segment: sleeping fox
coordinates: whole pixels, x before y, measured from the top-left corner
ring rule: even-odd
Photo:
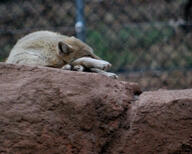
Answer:
[[[13,48],[10,53],[6,63],[19,64],[29,65],[36,66],[43,66],[59,68],[70,70],[83,71],[87,70],[93,72],[99,73],[114,78],[118,78],[114,73],[106,72],[112,65],[108,62],[103,60],[99,57],[94,54],[92,48],[85,43],[78,39],[72,36],[71,37],[48,31],[38,31],[29,34],[20,39]]]

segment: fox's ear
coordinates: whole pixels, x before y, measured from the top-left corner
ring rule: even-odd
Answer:
[[[58,44],[59,52],[60,55],[63,55],[71,53],[73,51],[71,47],[72,46],[70,46],[63,42],[59,42]]]

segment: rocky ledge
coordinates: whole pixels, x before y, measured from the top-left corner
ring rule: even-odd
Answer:
[[[75,153],[90,154],[103,154],[107,153],[122,154],[175,153],[173,154],[188,153],[192,153],[192,89],[182,90],[162,90],[142,93],[139,87],[136,83],[132,83],[114,80],[98,74],[66,71],[58,69],[42,67],[34,67],[19,65],[15,65],[0,63],[0,153],[39,154],[45,153],[48,154],[65,154]]]

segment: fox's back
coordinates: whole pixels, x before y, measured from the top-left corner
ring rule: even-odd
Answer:
[[[57,43],[60,41],[64,41],[68,37],[57,33],[46,31],[37,31],[39,32],[34,32],[29,34],[25,36],[19,40],[17,42],[11,51],[9,56],[6,62],[11,63],[18,63],[31,64],[30,60],[31,61],[35,61],[33,62],[38,64],[36,65],[54,65],[62,63],[57,55],[56,51],[58,47],[57,48]]]

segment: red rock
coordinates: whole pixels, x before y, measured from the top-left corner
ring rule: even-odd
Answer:
[[[118,154],[168,154],[166,153],[175,154],[192,153],[192,89],[182,90],[162,90],[151,92],[145,92],[138,96],[134,95],[141,92],[137,84],[114,80],[98,74],[90,73],[71,72],[58,69],[42,67],[33,67],[0,63],[0,153],[15,153],[24,154],[28,153],[43,154],[41,153],[51,154],[55,153],[62,154],[78,153],[87,154],[103,154],[107,153]]]
[[[123,82],[111,79],[104,76],[92,73],[83,73],[67,71],[52,68],[40,67],[33,67],[18,65],[14,65],[1,63],[0,66],[0,145],[0,153],[37,153],[35,154],[50,153],[102,153],[102,150],[109,141],[113,140],[113,136],[119,129],[125,120],[124,116],[126,112],[130,107],[130,104],[133,99],[134,93],[136,93],[140,90],[136,84]]]
[[[112,144],[115,144],[117,141],[120,145],[119,148],[111,153],[117,153],[119,152],[129,154],[192,154],[192,89],[188,89],[186,90],[162,90],[150,92],[145,92],[140,95],[139,100],[132,104],[131,110],[129,112],[130,126],[128,130],[121,134],[122,137]]]

